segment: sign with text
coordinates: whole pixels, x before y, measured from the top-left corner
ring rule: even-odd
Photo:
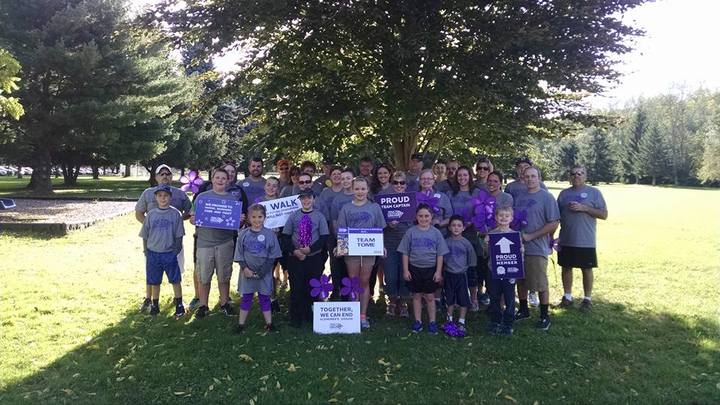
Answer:
[[[524,278],[524,273],[523,258],[521,250],[521,236],[519,232],[505,232],[503,233],[492,233],[488,234],[489,240],[488,244],[490,259],[491,275],[493,279],[520,279]]]
[[[384,249],[383,228],[338,228],[338,255],[359,256],[383,256]]]
[[[240,218],[242,214],[242,202],[236,200],[199,196],[195,203],[195,225],[201,227],[232,230],[237,230],[240,226]]]
[[[342,334],[361,333],[360,320],[360,302],[315,302],[313,309],[313,332],[321,334],[331,334],[338,333]]]
[[[416,197],[416,193],[398,193],[394,194],[387,194],[379,195],[374,198],[380,206],[386,221],[412,222],[415,217],[415,213],[417,206]]]
[[[280,198],[258,203],[265,206],[267,213],[264,226],[271,229],[284,227],[291,213],[301,208],[301,205],[297,195],[288,197]]]

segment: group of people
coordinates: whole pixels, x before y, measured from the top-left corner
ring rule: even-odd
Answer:
[[[487,307],[489,318],[486,328],[490,334],[512,335],[514,322],[530,318],[529,290],[538,294],[540,314],[535,327],[546,331],[550,326],[547,268],[554,234],[560,225],[558,256],[565,291],[558,306],[565,308],[572,306],[572,268],[582,269],[584,293],[581,310],[591,309],[593,270],[596,266],[596,219],[606,219],[608,210],[600,190],[586,184],[586,169],[579,165],[570,169],[571,187],[561,191],[557,201],[541,181],[541,173],[526,156],[516,161],[515,180],[502,187],[505,179],[488,158],[479,158],[473,169],[455,160],[439,161],[425,169],[422,154],[413,154],[407,171],[397,171],[388,163],[377,164],[370,158],[361,159],[356,168],[339,166],[323,160],[321,176],[316,176],[316,164],[308,161],[293,167],[288,160],[280,159],[275,166],[278,176],[264,177],[262,159],[252,158],[248,163],[247,176],[237,182],[235,164],[227,163],[212,170],[211,178],[192,199],[209,197],[242,202],[241,226],[234,230],[196,226],[194,237],[194,297],[188,307],[200,319],[210,312],[208,302],[212,276],[217,276],[220,311],[238,319],[236,330],[242,332],[256,293],[269,332],[277,328],[271,321],[279,279],[286,271],[290,289],[289,316],[293,328],[312,321],[311,280],[321,277],[328,259],[333,287],[330,300],[351,300],[341,295],[340,279],[358,277],[363,292],[359,294],[361,327],[369,329],[368,305],[377,282],[387,297],[387,316],[410,317],[410,303],[414,319],[412,332],[423,331],[422,307],[427,308],[427,332],[437,334],[440,328],[435,315],[442,309],[447,319],[442,328],[454,336],[464,336],[467,312]],[[180,285],[184,259],[182,244],[184,219],[195,225],[195,206],[186,193],[171,186],[172,170],[163,164],[154,171],[158,185],[144,191],[136,206],[136,219],[142,223],[141,233],[146,259],[146,296],[140,310],[159,314],[159,288],[164,273],[173,287],[176,318],[186,314]],[[487,241],[489,233],[519,231],[522,237],[525,278],[491,278]],[[340,228],[383,228],[383,256],[349,256],[336,247]],[[387,221],[375,200],[384,194],[416,192],[418,204],[414,220]],[[269,229],[264,226],[267,213],[261,202],[297,195],[301,208],[291,214],[282,228]],[[494,227],[479,229],[467,217],[479,195],[493,196]],[[238,291],[241,301],[237,312],[229,296],[234,261],[239,264]]]

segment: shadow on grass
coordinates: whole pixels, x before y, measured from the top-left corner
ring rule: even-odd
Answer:
[[[47,240],[63,238],[66,234],[56,232],[52,232],[45,230],[31,230],[33,229],[18,230],[0,229],[0,235],[5,235],[11,238],[29,238],[35,240]]]
[[[384,304],[372,308],[373,327],[359,336],[315,336],[308,327],[299,330],[286,327],[284,315],[277,320],[283,328],[277,334],[264,335],[255,305],[244,335],[230,333],[234,320],[215,312],[203,321],[187,318],[177,321],[171,319],[169,300],[164,301],[165,310],[156,320],[129,311],[124,319],[32,375],[9,384],[0,394],[2,404],[44,401],[82,403],[220,403],[226,402],[294,403],[345,402],[366,403],[447,403],[508,402],[575,402],[711,403],[717,400],[718,321],[705,318],[684,318],[673,314],[636,311],[623,305],[597,301],[593,313],[585,316],[576,309],[554,312],[552,328],[547,333],[534,330],[528,321],[517,324],[513,338],[484,336],[481,332],[485,316],[472,313],[468,320],[470,336],[463,340],[408,332],[409,321],[383,318]]]

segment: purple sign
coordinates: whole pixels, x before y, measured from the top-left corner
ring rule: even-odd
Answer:
[[[231,230],[238,230],[240,226],[240,219],[242,212],[242,202],[235,200],[199,196],[195,203],[195,226],[202,227]]]
[[[521,251],[521,236],[519,232],[506,232],[504,233],[492,233],[488,234],[489,238],[488,246],[489,250],[491,275],[493,279],[520,279],[524,278],[524,274],[523,257]]]
[[[404,222],[412,222],[415,217],[415,213],[417,206],[416,197],[416,193],[397,193],[395,194],[383,194],[375,197],[376,202],[380,205],[383,214],[387,222],[393,221]]]

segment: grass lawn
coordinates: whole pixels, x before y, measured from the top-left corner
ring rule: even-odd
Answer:
[[[62,177],[52,179],[54,193],[56,198],[68,197],[75,198],[128,198],[137,199],[143,190],[149,186],[147,177],[134,177],[124,178],[117,176],[101,176],[99,180],[93,180],[91,176],[79,176],[77,186],[64,186]],[[18,179],[12,176],[4,176],[0,178],[0,197],[31,197],[31,192],[26,188],[30,180],[30,176],[26,176],[22,179]]]
[[[485,318],[473,313],[468,319],[469,336],[463,340],[409,333],[408,321],[384,318],[384,305],[375,306],[370,314],[374,321],[370,330],[354,336],[315,336],[311,331],[288,328],[284,314],[279,317],[280,334],[261,335],[262,321],[254,306],[247,331],[242,337],[229,333],[233,320],[217,313],[199,322],[190,317],[176,322],[171,317],[169,286],[164,285],[161,297],[162,314],[155,320],[136,313],[145,282],[138,224],[128,215],[58,239],[39,234],[0,234],[3,266],[0,297],[0,403],[54,402],[83,403],[301,403],[676,403],[716,403],[720,397],[720,297],[718,293],[720,222],[717,207],[720,190],[615,186],[601,186],[609,206],[610,218],[599,224],[599,257],[593,313],[586,315],[576,309],[552,311],[553,325],[547,333],[536,332],[528,321],[516,324],[516,334],[511,339],[482,335]],[[549,268],[552,301],[561,297],[560,269]],[[581,295],[580,274],[575,275],[575,295]],[[189,276],[184,283],[187,299],[191,290]],[[186,238],[186,252],[191,248],[191,238]]]

